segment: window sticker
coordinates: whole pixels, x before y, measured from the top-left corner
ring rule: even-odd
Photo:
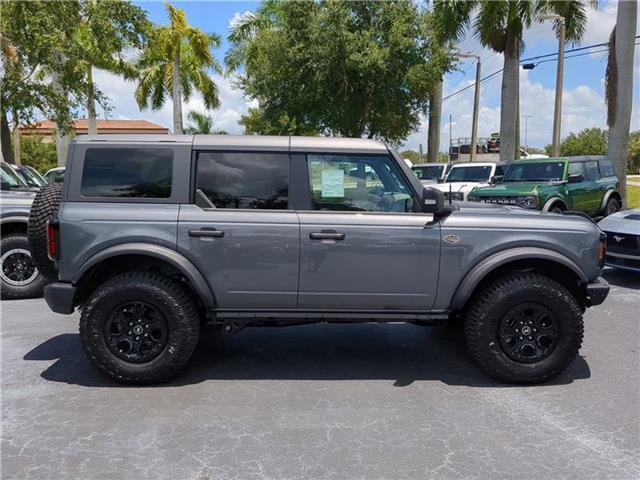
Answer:
[[[344,198],[345,194],[344,177],[344,171],[341,169],[337,170],[322,170],[322,181],[321,194],[322,198]]]

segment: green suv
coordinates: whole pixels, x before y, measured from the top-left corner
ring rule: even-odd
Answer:
[[[516,161],[509,166],[503,178],[493,178],[493,185],[474,188],[469,194],[468,201],[514,205],[526,208],[559,213],[567,210],[584,212],[593,215],[609,215],[620,209],[621,199],[618,189],[619,185],[610,160],[601,156],[581,156],[579,157],[555,158]]]

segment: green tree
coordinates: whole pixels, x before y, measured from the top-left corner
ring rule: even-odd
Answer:
[[[400,152],[400,156],[403,158],[407,158],[408,159],[414,164],[420,163],[421,161],[420,155],[418,152],[411,150],[405,150]]]
[[[425,109],[430,91],[437,80],[442,58],[431,55],[436,49],[430,31],[430,13],[419,9],[410,1],[375,2],[307,1],[294,2],[267,0],[255,14],[248,14],[234,25],[229,39],[233,45],[225,58],[229,70],[237,74],[238,83],[249,97],[258,100],[259,106],[242,119],[248,132],[266,133],[269,128],[281,133],[297,133],[309,131],[353,137],[364,136],[398,142],[418,127],[420,115]]]
[[[195,90],[201,94],[207,109],[216,109],[219,105],[218,88],[209,75],[210,71],[222,73],[221,67],[212,54],[211,49],[219,47],[222,39],[215,34],[207,34],[196,28],[189,26],[184,11],[165,3],[170,22],[169,26],[157,27],[151,32],[149,42],[136,63],[140,74],[135,94],[137,103],[142,110],[149,108],[156,110],[162,107],[167,96],[171,97],[173,102],[173,125],[175,134],[183,134],[182,99],[188,100]]]
[[[192,123],[185,128],[185,133],[190,134],[210,134],[223,135],[227,133],[224,130],[216,129],[214,120],[212,116],[207,114],[195,111],[190,111],[188,114],[188,118]]]
[[[264,111],[258,108],[250,108],[247,114],[242,116],[239,123],[245,127],[245,134],[280,135],[303,135],[314,136],[319,134],[319,131],[313,127],[303,122],[298,121],[294,118],[290,118],[286,112],[279,115],[266,115]]]
[[[96,100],[95,87],[93,83],[93,67],[122,75],[128,79],[136,79],[136,70],[127,60],[125,54],[132,49],[139,49],[144,48],[146,37],[151,25],[147,19],[145,11],[139,7],[124,1],[107,1],[85,0],[77,2],[79,21],[74,38],[79,53],[81,65],[86,70],[87,86],[87,96],[86,105],[88,120],[88,134],[97,134],[96,108],[95,104]]]
[[[21,164],[31,166],[43,174],[50,169],[57,166],[56,144],[49,141],[45,141],[41,136],[23,136],[20,138],[21,152]]]
[[[519,68],[520,54],[524,47],[523,31],[536,21],[541,21],[541,14],[557,14],[565,18],[566,40],[577,42],[582,36],[586,23],[586,7],[584,2],[579,0],[556,1],[552,0],[499,0],[493,1],[467,0],[435,0],[434,7],[439,28],[445,38],[460,40],[470,28],[484,46],[504,55],[504,68],[502,76],[501,116],[500,131],[500,161],[507,161],[517,157],[517,131],[519,96]],[[555,28],[557,33],[561,25],[556,21]]]
[[[566,156],[591,155],[605,155],[607,152],[607,131],[599,128],[589,128],[581,130],[579,133],[571,133],[561,142],[560,149],[560,156]],[[547,145],[545,149],[548,155],[551,155],[551,145]]]
[[[640,174],[640,130],[636,130],[638,131],[631,132],[629,138],[629,159],[627,169],[627,174]]]

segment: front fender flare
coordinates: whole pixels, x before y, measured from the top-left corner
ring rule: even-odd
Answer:
[[[568,206],[566,201],[560,197],[556,196],[554,196],[547,200],[543,206],[542,211],[547,212],[549,211],[549,209],[554,203],[559,202],[565,207],[565,210],[568,210]]]
[[[86,273],[93,267],[110,258],[126,255],[141,255],[156,258],[164,261],[176,268],[188,279],[195,289],[206,308],[215,308],[215,299],[207,281],[200,271],[187,259],[183,256],[175,251],[163,246],[144,243],[128,243],[110,247],[103,250],[91,257],[85,262],[72,279],[72,284],[77,284],[83,276]]]
[[[497,268],[505,264],[513,261],[529,259],[539,259],[552,261],[568,268],[576,274],[585,284],[589,281],[583,271],[572,260],[563,255],[552,250],[538,247],[516,247],[496,253],[484,259],[477,264],[467,273],[459,284],[457,288],[451,303],[451,310],[461,310],[475,289],[488,274]]]

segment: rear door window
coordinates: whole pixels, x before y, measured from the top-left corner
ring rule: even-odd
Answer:
[[[585,165],[586,179],[590,181],[594,181],[599,179],[600,178],[600,174],[597,161],[588,161],[590,162],[585,162]]]
[[[196,186],[196,196],[203,193],[215,208],[238,209],[288,209],[289,175],[289,155],[285,153],[235,152],[200,152],[197,159]]]
[[[171,197],[172,184],[173,150],[164,148],[88,148],[85,154],[81,185],[81,195],[85,197],[119,197],[162,199]]]
[[[614,171],[613,166],[610,160],[601,160],[600,163],[600,172],[602,177],[616,176]]]

